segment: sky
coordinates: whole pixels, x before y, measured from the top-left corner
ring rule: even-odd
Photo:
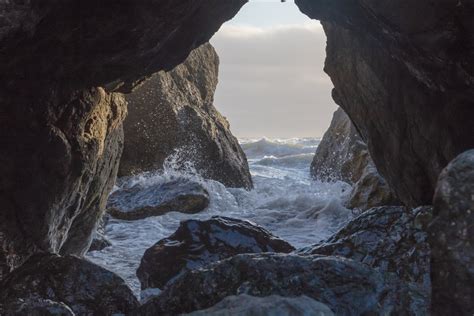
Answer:
[[[224,24],[211,41],[220,58],[219,82],[215,98],[215,106],[229,120],[233,134],[239,137],[262,137],[279,138],[302,137],[321,137],[329,126],[332,115],[337,107],[331,97],[332,84],[329,78],[323,71],[325,55],[326,39],[320,23],[303,15],[292,1],[282,3],[278,0],[265,0],[255,1],[250,0],[237,15],[234,19]]]

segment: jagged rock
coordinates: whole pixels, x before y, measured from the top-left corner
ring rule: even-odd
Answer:
[[[126,187],[118,190],[110,195],[107,205],[107,212],[112,216],[119,219],[128,220],[137,220],[152,216],[162,215],[169,212],[197,213],[205,209],[209,204],[209,193],[198,183],[180,178],[178,179],[167,182],[156,184],[148,185],[137,184],[129,188]]]
[[[154,75],[127,97],[129,104],[129,114],[124,123],[125,137],[124,151],[120,165],[119,176],[126,176],[139,172],[155,170],[163,168],[166,158],[173,154],[178,157],[177,162],[192,162],[197,170],[205,177],[216,180],[230,187],[252,188],[252,182],[246,157],[237,140],[231,133],[229,124],[213,105],[214,94],[218,81],[219,58],[211,44],[205,44],[192,52],[184,63],[169,72],[160,72]]]
[[[191,313],[185,315],[194,316],[228,316],[232,315],[247,316],[253,316],[257,315],[266,316],[333,316],[334,314],[327,306],[308,297],[304,296],[294,297],[290,298],[273,295],[265,297],[256,297],[243,294],[236,296],[229,296],[214,306],[208,309]]]
[[[137,270],[137,275],[141,283],[142,289],[149,288],[162,288],[170,280],[190,269],[197,269],[213,262],[228,258],[237,254],[247,253],[276,252],[288,253],[294,250],[291,245],[275,236],[263,228],[247,221],[217,216],[205,221],[195,220],[182,221],[176,232],[169,237],[160,241],[146,251]]]
[[[32,298],[24,299],[18,299],[14,302],[10,302],[8,305],[3,308],[0,305],[0,315],[7,316],[16,316],[20,315],[35,316],[75,316],[75,314],[68,306],[63,303],[56,302],[46,299],[36,298]]]
[[[418,228],[416,224],[416,219],[425,214],[431,212],[431,207],[421,207],[409,212],[405,207],[376,207],[363,213],[350,222],[337,233],[322,243],[299,250],[299,254],[315,255],[313,254],[340,256],[359,261],[384,273],[394,273],[404,282],[411,283],[425,293],[428,303],[431,289],[430,274],[430,247],[427,241],[428,237],[426,232]]]
[[[472,1],[460,0],[433,1],[429,0],[408,1],[402,0],[379,1],[373,0],[333,0],[295,0],[300,10],[311,18],[320,20],[327,36],[327,56],[325,68],[335,86],[333,97],[349,116],[366,142],[377,169],[404,204],[411,207],[431,204],[439,173],[459,153],[474,147],[474,97],[474,26],[473,22],[474,8]]]
[[[318,147],[311,165],[311,173],[314,179],[325,181],[343,181],[353,185],[351,196],[348,203],[348,208],[354,208],[365,210],[378,206],[399,204],[394,194],[382,176],[380,176],[371,158],[365,143],[361,138],[357,130],[345,112],[340,107],[334,114],[331,124],[321,141]]]
[[[53,254],[39,254],[32,257],[24,264],[5,277],[0,286],[0,301],[7,306],[12,303],[17,304],[19,298],[28,301],[36,301],[40,297],[40,303],[46,300],[50,300],[61,305],[62,310],[66,309],[63,304],[68,306],[76,315],[102,315],[127,314],[139,306],[135,297],[124,281],[113,273],[85,260],[72,256],[61,257]],[[25,308],[35,308],[36,303],[32,305],[28,304]],[[44,308],[54,307],[56,303],[48,304]]]
[[[88,251],[100,251],[112,245],[111,242],[102,234],[97,232],[93,234],[93,236],[92,241]]]
[[[0,2],[0,81],[3,87],[0,92],[0,206],[0,277],[22,264],[33,252],[46,251],[80,255],[88,249],[91,236],[114,181],[122,148],[122,124],[126,111],[126,104],[119,95],[111,92],[128,92],[147,76],[162,70],[169,70],[182,62],[193,49],[206,42],[225,21],[232,18],[245,1],[205,1],[183,0],[178,3],[174,0],[154,1],[113,1],[99,2],[90,0],[36,1],[11,0]]]
[[[337,315],[388,314],[423,314],[426,310],[426,305],[422,306],[406,304],[406,298],[417,294],[416,290],[409,290],[395,278],[385,278],[382,274],[362,263],[340,257],[304,256],[265,253],[267,254],[248,254],[238,255],[201,269],[188,271],[169,284],[160,295],[141,306],[134,315],[171,315],[209,308],[228,296],[244,294],[255,296],[279,295],[286,297],[305,295],[328,306]]]
[[[461,154],[456,158],[444,169],[439,178],[438,184],[434,198],[434,218],[429,227],[430,237],[429,239],[432,249],[433,314],[438,315],[471,315],[474,311],[474,182],[474,150],[470,150]]]

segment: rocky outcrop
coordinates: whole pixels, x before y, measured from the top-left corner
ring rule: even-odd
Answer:
[[[213,105],[214,94],[218,81],[219,58],[211,44],[205,44],[191,53],[185,62],[169,72],[160,72],[154,75],[127,97],[129,104],[129,114],[124,124],[125,134],[125,147],[120,166],[120,175],[126,176],[132,173],[162,169],[167,157],[173,155],[177,156],[177,163],[192,162],[198,172],[205,177],[216,180],[227,186],[236,187],[252,188],[252,182],[246,157],[237,140],[230,131],[229,123],[216,109]]]
[[[392,273],[423,295],[425,302],[425,306],[429,306],[431,288],[430,275],[430,248],[427,234],[423,229],[423,225],[419,224],[422,217],[430,216],[432,207],[422,207],[409,211],[403,207],[377,207],[363,213],[350,222],[337,233],[325,241],[312,247],[297,251],[300,254],[341,256],[361,262],[384,273]]]
[[[125,187],[115,191],[111,194],[107,203],[107,212],[113,217],[125,220],[137,220],[152,216],[157,216],[165,214],[169,212],[197,213],[203,210],[208,206],[210,201],[208,192],[203,188],[201,184],[185,179],[177,179],[172,181],[149,185],[138,183],[131,187]]]
[[[135,297],[123,280],[111,272],[85,260],[72,256],[61,257],[53,254],[39,254],[34,256],[23,265],[7,276],[0,285],[0,302],[7,306],[7,310],[11,310],[12,306],[18,306],[22,301],[28,303],[24,308],[38,312],[38,308],[44,308],[43,302],[48,301],[46,307],[61,305],[61,310],[71,309],[77,315],[104,315],[127,314],[139,306]]]
[[[92,241],[88,251],[100,251],[112,245],[111,243],[103,234],[95,232],[93,235]]]
[[[469,150],[456,157],[441,173],[434,198],[434,218],[429,227],[432,252],[433,314],[438,315],[470,315],[474,310],[474,179],[474,150]]]
[[[165,288],[161,295],[147,302],[136,311],[135,315],[171,315],[209,308],[229,296],[243,294],[263,297],[273,295],[288,297],[305,295],[328,306],[336,315],[389,314],[426,314],[427,306],[409,305],[406,301],[412,294],[396,279],[385,279],[383,275],[364,264],[339,257],[303,256],[265,253],[267,254],[247,254],[235,256],[202,269],[189,271],[176,279]]]
[[[122,147],[122,121],[125,115],[125,104],[122,98],[113,92],[128,92],[147,76],[162,70],[169,70],[182,62],[193,49],[208,41],[222,23],[234,16],[245,1],[190,1],[126,1],[100,2],[89,0],[71,0],[46,2],[13,0],[0,2],[0,80],[2,84],[0,91],[0,206],[0,276],[21,264],[33,253],[41,251],[81,254],[88,249],[91,235],[102,212],[104,204],[113,183]]]
[[[397,199],[385,180],[378,173],[368,151],[367,146],[360,136],[359,133],[345,112],[340,107],[334,114],[331,124],[318,146],[317,150],[311,165],[311,174],[313,178],[322,181],[344,181],[354,186],[348,203],[348,207],[366,210],[373,207],[386,205],[399,204]]]
[[[334,314],[327,306],[308,297],[304,296],[296,297],[292,298],[275,295],[264,297],[257,297],[243,294],[236,296],[229,296],[214,306],[208,309],[191,313],[185,315],[194,316],[213,316],[236,315],[243,316],[266,315],[281,315],[304,316],[308,315],[319,316],[333,316]]]
[[[225,217],[215,216],[206,221],[194,220],[189,220],[181,223],[177,231],[169,237],[160,241],[146,251],[136,274],[140,280],[142,288],[163,288],[168,281],[189,270],[203,267],[209,264],[238,254],[247,253],[274,252],[288,253],[295,249],[291,245],[275,236],[263,228],[249,222]]]
[[[427,0],[413,1],[337,0],[333,1],[317,0],[295,0],[300,9],[311,18],[321,20],[327,36],[327,57],[324,69],[330,76],[335,87],[333,97],[349,116],[367,144],[378,170],[405,205],[414,207],[431,203],[439,173],[458,154],[474,146],[474,126],[471,121],[474,114],[474,36],[474,25],[472,21],[474,6],[471,1],[460,0],[434,1]]]
[[[37,316],[76,316],[74,312],[67,306],[63,303],[56,302],[46,299],[36,298],[22,299],[20,298],[13,302],[9,302],[8,305],[3,307],[0,304],[0,314],[4,316],[16,316],[20,315]]]

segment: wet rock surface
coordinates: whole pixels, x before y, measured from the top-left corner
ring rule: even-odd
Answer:
[[[311,255],[317,254],[324,255],[340,256],[361,262],[384,273],[394,273],[404,282],[411,283],[425,293],[428,300],[431,288],[430,273],[430,248],[427,234],[418,224],[417,219],[432,213],[432,207],[421,207],[411,211],[403,207],[376,207],[363,213],[351,221],[336,234],[320,244],[300,250],[296,253]]]
[[[474,25],[472,21],[474,6],[471,1],[432,1],[428,0],[412,1],[395,0],[389,1],[359,0],[351,1],[295,0],[301,11],[310,17],[321,21],[327,36],[327,56],[325,68],[335,86],[333,97],[349,116],[365,141],[378,170],[403,203],[411,207],[431,204],[439,173],[453,159],[460,153],[474,147],[474,126],[471,121],[474,114],[474,67],[472,61],[474,57]]]
[[[194,316],[222,316],[229,315],[252,316],[257,315],[266,316],[277,315],[281,316],[285,315],[292,316],[333,316],[334,314],[327,306],[306,296],[292,297],[292,298],[275,295],[264,297],[257,297],[244,294],[236,296],[231,296],[226,298],[214,306],[208,309],[191,313],[185,315]]]
[[[169,237],[160,241],[146,251],[136,274],[140,280],[142,288],[163,288],[167,282],[190,269],[197,269],[212,263],[238,254],[247,253],[276,252],[288,253],[294,250],[291,245],[275,236],[263,228],[250,222],[225,217],[215,216],[206,221],[194,220],[189,220],[181,223],[177,231]]]
[[[63,303],[59,303],[48,299],[37,298],[33,298],[23,299],[20,298],[15,301],[10,302],[2,308],[0,303],[0,314],[6,316],[17,316],[21,315],[34,316],[75,316],[75,314],[68,306]]]
[[[135,297],[124,281],[113,273],[85,260],[72,256],[61,257],[53,254],[38,254],[29,259],[25,264],[8,275],[0,285],[0,301],[7,305],[11,302],[16,303],[19,298],[26,300],[50,300],[59,304],[65,304],[77,315],[100,315],[127,314],[137,307],[138,303]]]
[[[93,235],[92,241],[88,251],[100,251],[112,245],[110,241],[101,233],[96,232]]]
[[[397,313],[426,313],[426,305],[406,304],[406,299],[412,295],[404,284],[393,278],[384,279],[383,275],[364,264],[339,257],[307,256],[268,254],[243,254],[224,260],[202,269],[189,271],[167,285],[161,295],[147,302],[136,311],[134,315],[153,315],[160,314],[169,315],[194,311],[209,308],[228,296],[244,294],[259,296],[279,295],[286,297],[305,295],[328,306],[337,315],[349,315]]]
[[[172,181],[145,186],[137,184],[129,188],[127,187],[119,189],[110,195],[107,205],[107,212],[112,216],[119,219],[128,220],[137,220],[152,216],[162,215],[170,212],[197,213],[205,209],[209,204],[209,194],[199,183],[184,179],[176,179]]]
[[[218,181],[230,187],[252,188],[252,182],[246,157],[239,145],[238,140],[232,135],[228,121],[213,106],[214,96],[218,81],[219,58],[211,44],[204,44],[190,54],[186,61],[169,72],[162,71],[154,75],[126,97],[129,104],[129,114],[124,123],[125,145],[120,165],[119,176],[126,176],[140,172],[162,169],[169,155],[176,156],[175,164],[192,163],[202,176]]]
[[[340,107],[334,114],[331,124],[318,146],[316,153],[311,164],[311,174],[313,178],[322,181],[343,181],[353,185],[350,199],[348,203],[348,208],[354,208],[365,210],[378,206],[400,204],[385,180],[378,172],[370,155],[366,144],[359,135],[359,133],[345,112]]]
[[[430,236],[429,240],[432,248],[433,314],[438,315],[454,314],[459,315],[471,315],[474,311],[474,192],[474,150],[469,150],[456,157],[441,173],[434,198],[434,217],[429,227]]]

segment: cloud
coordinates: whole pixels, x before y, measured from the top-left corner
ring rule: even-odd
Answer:
[[[326,38],[319,22],[308,20],[307,23],[288,25],[278,25],[270,27],[260,27],[241,25],[224,25],[211,41],[220,56],[220,72],[218,89],[216,95],[216,105],[221,112],[229,118],[233,132],[238,136],[246,137],[267,136],[272,137],[321,136],[328,127],[332,114],[336,107],[330,96],[332,87],[329,77],[323,71],[325,55]]]

